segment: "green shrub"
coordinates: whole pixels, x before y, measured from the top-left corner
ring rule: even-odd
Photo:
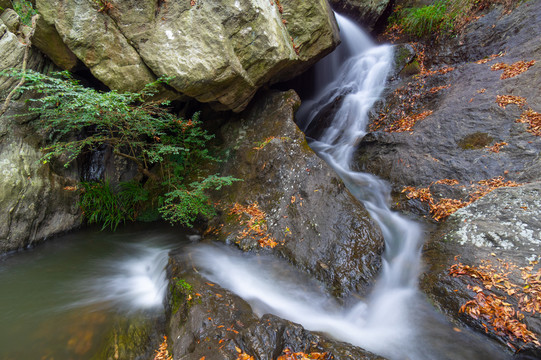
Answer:
[[[417,8],[409,8],[403,9],[401,14],[398,15],[400,25],[402,26],[405,32],[418,37],[423,37],[429,34],[452,31],[454,21],[456,14],[452,11],[448,1],[442,0],[444,1],[437,1],[430,5]]]
[[[22,24],[27,26],[31,26],[31,20],[33,16],[37,14],[37,11],[33,7],[32,2],[25,0],[12,0],[13,9],[19,16]]]
[[[142,203],[148,199],[148,192],[138,183],[133,181],[120,183],[118,189],[114,189],[108,180],[100,182],[81,182],[82,189],[79,204],[86,219],[89,224],[102,224],[102,229],[109,227],[114,231],[120,223],[135,220]]]
[[[215,212],[205,192],[211,189],[218,189],[237,180],[231,177],[222,177],[215,174],[204,174],[200,169],[200,164],[219,161],[209,153],[206,144],[213,137],[202,129],[198,114],[187,120],[178,117],[168,111],[168,103],[152,101],[164,79],[148,85],[139,93],[102,92],[81,86],[68,72],[55,73],[51,76],[31,71],[26,71],[26,82],[19,91],[31,91],[42,96],[31,100],[28,112],[39,115],[38,130],[46,133],[48,142],[42,150],[44,154],[41,160],[46,163],[54,159],[63,159],[66,167],[81,154],[91,152],[103,147],[109,147],[115,155],[123,157],[135,163],[144,180],[150,179],[162,205],[159,210],[165,219],[190,226],[199,215],[206,217],[212,216]],[[114,228],[121,222],[136,218],[129,208],[144,201],[148,195],[136,183],[123,183],[117,190],[106,183],[83,185],[84,191],[81,204],[89,222],[98,222]],[[23,73],[17,70],[1,71],[0,75],[22,77]]]
[[[444,35],[448,35],[462,31],[466,25],[482,11],[494,5],[502,5],[505,12],[511,11],[515,6],[524,0],[436,0],[433,4],[420,7],[405,8],[397,7],[389,19],[389,28],[391,29],[397,25],[407,34],[421,38],[426,37]]]

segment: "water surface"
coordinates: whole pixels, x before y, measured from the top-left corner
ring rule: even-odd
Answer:
[[[97,352],[118,316],[123,317],[143,316],[153,318],[163,315],[163,301],[167,283],[164,270],[168,257],[169,250],[186,242],[186,235],[178,229],[165,224],[136,224],[119,228],[116,233],[91,229],[76,232],[51,240],[31,249],[0,257],[0,359],[89,359]]]

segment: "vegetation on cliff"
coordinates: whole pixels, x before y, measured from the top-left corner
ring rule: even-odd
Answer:
[[[508,12],[522,0],[436,0],[432,4],[419,7],[409,7],[397,6],[389,20],[388,33],[403,34],[403,33],[417,38],[446,36],[457,33],[464,29],[465,25],[478,18],[481,11],[489,8],[494,5],[502,5],[504,8],[504,12]]]
[[[56,73],[51,76],[31,71],[25,72],[13,70],[0,74],[26,78],[26,83],[20,88],[20,92],[33,92],[40,95],[30,101],[29,113],[39,115],[38,130],[45,133],[48,143],[43,149],[42,162],[61,161],[66,167],[82,154],[109,147],[115,155],[126,159],[137,166],[141,183],[120,183],[120,189],[113,189],[108,182],[83,184],[81,200],[82,209],[89,222],[96,222],[114,228],[121,222],[134,219],[143,202],[147,200],[149,190],[159,196],[159,211],[166,220],[190,226],[199,215],[211,216],[215,210],[206,195],[206,191],[231,184],[235,179],[216,175],[203,175],[198,168],[204,162],[219,161],[209,153],[206,144],[213,137],[201,128],[197,113],[189,120],[180,118],[171,113],[167,107],[168,103],[152,100],[163,80],[150,84],[138,93],[101,92],[81,85],[66,72]],[[151,186],[141,187],[149,179]]]

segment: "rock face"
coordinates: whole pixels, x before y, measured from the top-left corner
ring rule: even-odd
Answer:
[[[374,113],[391,114],[407,98],[414,102],[413,114],[428,110],[434,113],[415,124],[412,132],[374,132],[365,137],[359,147],[358,156],[360,168],[376,174],[399,186],[409,185],[424,186],[441,179],[458,179],[462,184],[504,175],[513,180],[528,181],[530,176],[526,174],[528,169],[537,165],[541,143],[541,139],[525,131],[528,125],[514,122],[529,107],[537,112],[541,111],[541,89],[537,85],[541,76],[539,62],[521,75],[501,80],[502,71],[492,71],[490,67],[496,63],[512,64],[521,60],[527,61],[539,59],[541,55],[541,45],[529,35],[541,31],[541,26],[532,16],[541,14],[541,7],[537,3],[519,7],[511,13],[500,18],[502,12],[498,9],[478,20],[460,40],[463,45],[455,43],[456,49],[448,45],[436,50],[440,63],[435,65],[435,69],[450,68],[455,69],[444,74],[436,73],[417,82],[408,78],[392,82],[385,100]],[[513,104],[502,107],[496,103],[498,94],[524,97],[528,105],[520,106]],[[480,64],[475,62],[501,52],[506,54],[489,62]],[[507,143],[498,153],[489,151],[488,147],[501,142]],[[419,93],[419,85],[424,88]]]
[[[389,0],[329,0],[331,4],[336,11],[350,16],[362,26],[369,31],[373,31],[374,27],[389,5],[391,1]]]
[[[35,133],[31,118],[23,117],[15,117],[14,115],[24,113],[25,105],[25,97],[12,102],[6,113],[0,117],[0,170],[2,175],[0,179],[0,253],[21,248],[50,236],[73,228],[79,224],[79,211],[76,205],[76,193],[63,189],[67,186],[74,184],[68,175],[55,172],[47,165],[39,164],[41,136]],[[6,26],[0,20],[0,69],[7,69],[21,66],[24,50],[24,46],[16,35],[7,30]],[[52,69],[51,64],[36,51],[31,50],[28,62],[28,68],[46,72]],[[15,85],[17,81],[11,78],[0,78],[0,98],[4,98]]]
[[[523,314],[525,326],[537,339],[541,338],[538,312],[533,314],[525,304],[523,289],[527,289],[528,273],[538,277],[541,239],[541,223],[539,219],[539,187],[541,138],[528,131],[530,125],[516,121],[528,111],[541,113],[541,90],[538,85],[541,78],[541,44],[530,35],[541,31],[541,25],[535,20],[541,16],[541,2],[522,4],[507,15],[497,7],[470,25],[460,37],[431,50],[426,63],[434,71],[409,78],[407,72],[396,71],[385,98],[374,112],[372,126],[379,129],[363,138],[357,154],[358,168],[375,173],[393,183],[398,192],[405,186],[428,187],[436,201],[441,198],[464,199],[474,191],[471,187],[480,181],[502,177],[503,181],[514,180],[523,186],[498,188],[456,212],[431,235],[425,247],[425,257],[429,267],[422,280],[422,286],[438,307],[446,314],[516,348],[535,346],[535,342],[502,330],[495,330],[489,315],[475,318],[466,314],[469,306],[475,306],[474,301],[491,296],[498,296]],[[505,77],[501,68],[521,61],[534,64],[524,72]],[[409,131],[392,132],[407,122],[405,116],[416,115],[426,111],[432,111],[425,118],[416,121]],[[505,276],[507,280],[492,286],[479,275],[475,278],[467,275],[472,269],[493,276]],[[427,208],[420,206],[418,200],[408,200],[404,208],[427,216]],[[457,185],[436,182],[445,179],[457,180]],[[516,292],[505,287],[517,285]],[[463,312],[458,311],[469,301]]]
[[[169,269],[171,281],[168,297],[168,315],[169,350],[173,352],[174,359],[199,360],[203,357],[208,360],[235,359],[239,356],[237,348],[256,359],[274,360],[288,349],[293,352],[318,353],[326,352],[337,360],[343,359],[374,360],[382,358],[350,345],[329,339],[322,335],[311,333],[299,325],[268,314],[259,318],[253,314],[250,306],[242,299],[217,285],[210,283],[199,275],[181,252],[172,254]]]
[[[338,33],[333,14],[325,0],[310,1],[286,0],[279,2],[262,0],[192,1],[175,2],[139,0],[103,2],[88,0],[38,0],[36,5],[45,22],[54,27],[67,46],[91,71],[94,76],[112,89],[137,91],[160,76],[171,77],[170,85],[177,92],[204,102],[215,103],[218,107],[240,111],[246,106],[259,87],[267,83],[291,78],[304,70],[333,49],[338,43]],[[47,47],[40,47],[47,53]]]
[[[234,243],[246,250],[262,249],[257,242],[264,242],[264,235],[268,235],[278,243],[273,251],[326,284],[336,296],[344,296],[352,292],[363,294],[371,285],[380,268],[383,249],[383,239],[381,233],[364,208],[349,192],[331,168],[308,147],[304,136],[293,121],[293,115],[300,98],[292,91],[283,93],[275,92],[262,93],[257,102],[239,116],[238,120],[228,122],[222,129],[225,147],[230,152],[219,173],[244,179],[218,195],[223,211],[222,217],[214,224],[219,234],[210,236]],[[266,234],[258,234],[245,227],[246,213],[230,214],[236,204],[246,207],[256,203],[265,216]],[[243,231],[248,231],[248,236],[243,236]]]
[[[541,182],[537,182],[514,188],[502,188],[495,190],[481,199],[453,214],[437,233],[433,235],[425,250],[426,255],[432,270],[426,273],[422,281],[423,286],[438,306],[452,317],[456,317],[461,306],[475,297],[474,287],[483,287],[483,294],[489,295],[494,294],[502,298],[525,316],[524,322],[537,338],[541,338],[541,320],[538,314],[526,310],[518,304],[522,291],[512,287],[507,289],[509,283],[525,288],[527,274],[540,275],[541,269],[537,264],[541,259],[541,222],[539,221],[541,213]],[[502,278],[501,287],[484,288],[482,282],[469,276],[450,276],[449,271],[454,264],[462,264],[470,266],[491,266]],[[483,321],[460,313],[459,320],[484,332]],[[505,343],[495,333],[493,328],[488,327],[489,335]],[[520,339],[512,343],[528,349],[531,345],[526,345]],[[509,295],[509,290],[517,291],[512,296]]]

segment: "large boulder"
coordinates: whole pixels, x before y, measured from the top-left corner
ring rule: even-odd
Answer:
[[[223,210],[222,216],[213,224],[218,232],[209,236],[237,244],[244,250],[262,249],[261,244],[267,246],[271,241],[264,241],[267,234],[278,243],[272,251],[325,283],[336,296],[344,296],[352,293],[364,295],[373,283],[381,265],[381,255],[384,247],[381,232],[361,203],[354,198],[331,168],[308,147],[304,135],[297,127],[293,120],[294,112],[299,104],[299,98],[294,91],[283,92],[267,92],[260,94],[259,99],[236,119],[225,124],[221,131],[228,157],[220,171],[222,175],[230,175],[243,180],[224,190],[217,198]],[[245,208],[255,204],[262,213],[266,232],[252,231],[246,227],[247,216],[255,213]]]
[[[137,91],[156,79],[153,73],[146,65],[134,48],[106,13],[100,12],[98,3],[90,0],[58,1],[49,1],[41,0],[36,2],[37,9],[45,22],[55,27],[69,49],[89,68],[93,75],[111,89],[130,91]]]
[[[101,2],[89,0],[37,0],[37,8],[47,23],[55,27],[69,49],[92,71],[93,75],[113,90],[139,90],[146,84],[161,76],[171,77],[170,86],[178,92],[203,102],[215,103],[218,107],[240,111],[246,106],[258,88],[265,84],[293,77],[333,50],[338,43],[338,30],[333,14],[325,0],[310,1],[284,0],[280,2],[248,0],[173,2],[140,0]]]
[[[73,191],[74,179],[67,174],[56,172],[49,166],[40,163],[41,154],[40,150],[41,136],[37,134],[30,118],[20,115],[24,113],[26,108],[24,101],[28,97],[14,98],[5,114],[0,117],[0,192],[0,253],[25,247],[35,242],[78,226],[80,222],[79,210],[76,205],[77,194]],[[20,68],[24,54],[25,47],[16,35],[7,30],[6,26],[0,21],[0,69]],[[30,50],[27,68],[45,72],[50,71],[53,67],[38,51]],[[12,78],[0,77],[0,98],[4,99],[18,81]]]
[[[80,66],[80,62],[77,57],[67,46],[64,42],[54,26],[48,23],[40,16],[37,21],[35,33],[32,39],[32,44],[51,59],[59,68],[70,71],[75,71]]]
[[[488,318],[468,316],[467,311],[461,312],[460,308],[477,297],[479,292],[487,297],[498,296],[511,308],[521,312],[525,317],[521,320],[537,339],[541,339],[541,320],[538,313],[526,310],[524,296],[529,296],[531,301],[539,303],[539,277],[541,269],[538,264],[541,258],[541,182],[536,182],[518,187],[497,189],[476,202],[454,213],[442,227],[434,234],[426,246],[425,253],[431,267],[422,280],[423,287],[437,306],[452,317],[458,317],[461,322],[487,333],[504,344],[509,342],[517,348],[533,346],[532,341],[527,345],[523,338],[510,338],[502,335],[501,329],[496,329]],[[492,315],[494,319],[502,320],[507,318],[495,311]],[[515,321],[521,317],[510,316]],[[505,308],[500,305],[493,310]],[[506,326],[513,325],[519,327],[509,322]]]

